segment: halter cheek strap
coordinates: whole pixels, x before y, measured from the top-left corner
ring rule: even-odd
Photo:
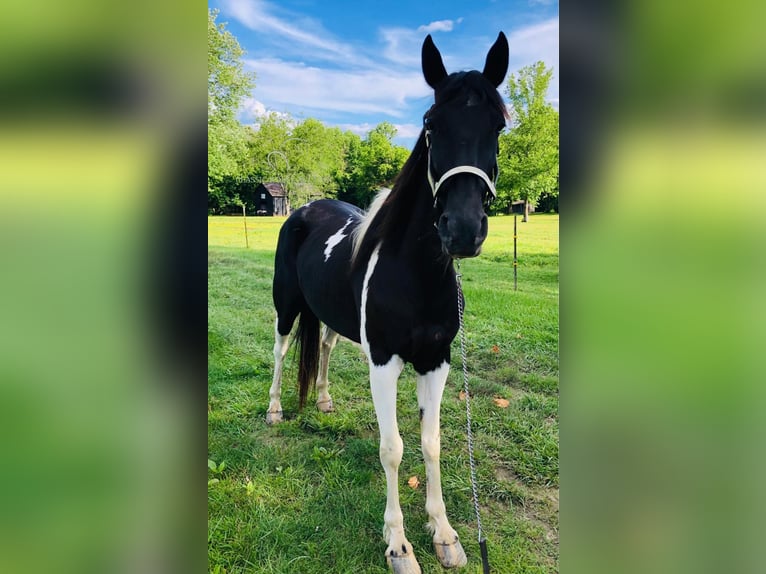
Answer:
[[[483,170],[477,167],[469,165],[462,165],[454,167],[445,172],[438,181],[434,180],[431,170],[430,148],[430,129],[426,133],[426,141],[428,152],[428,156],[427,177],[434,196],[434,201],[436,201],[437,194],[440,187],[447,179],[460,173],[469,173],[480,177],[486,184],[493,199],[496,199],[497,194],[494,183]]]

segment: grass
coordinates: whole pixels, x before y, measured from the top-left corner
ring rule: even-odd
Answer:
[[[282,403],[287,420],[271,428],[264,423],[272,374],[273,319],[271,284],[276,237],[283,218],[248,218],[249,249],[245,249],[242,217],[210,217],[209,222],[209,342],[208,457],[216,464],[209,471],[209,516],[208,541],[210,573],[387,573],[382,533],[386,481],[378,459],[378,434],[368,386],[366,361],[356,346],[340,341],[331,358],[330,381],[337,412],[323,415],[310,406],[297,413],[296,369],[289,353],[285,367]],[[513,217],[492,217],[483,256],[463,262],[468,354],[482,521],[493,573],[552,573],[558,570],[558,215],[539,214],[518,225],[518,291],[513,291]],[[455,360],[442,405],[442,480],[448,515],[463,542],[470,563],[462,572],[482,571],[471,497],[465,434],[465,403],[458,398],[462,382]],[[405,448],[400,471],[400,493],[406,531],[425,574],[444,571],[436,560],[425,524],[425,473],[421,454],[414,371],[408,366],[399,381],[398,417]],[[416,490],[406,484],[413,474],[422,482]],[[510,406],[501,409],[493,399],[506,398]],[[453,358],[459,358],[458,340],[453,343]]]

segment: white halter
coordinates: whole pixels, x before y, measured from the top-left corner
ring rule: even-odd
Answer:
[[[440,187],[448,178],[460,173],[470,173],[478,176],[484,181],[488,188],[494,200],[497,195],[494,182],[492,182],[486,173],[481,169],[477,167],[469,165],[462,165],[454,167],[445,172],[438,181],[435,181],[431,172],[430,148],[430,129],[425,132],[428,155],[427,177],[433,193],[434,201],[436,201],[437,194]]]

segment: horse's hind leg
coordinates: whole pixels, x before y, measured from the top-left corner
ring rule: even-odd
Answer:
[[[274,303],[277,314],[275,325],[275,341],[273,350],[275,363],[272,384],[270,390],[270,401],[266,416],[266,422],[271,424],[283,421],[281,401],[282,367],[289,344],[289,335],[304,303],[300,289],[297,275],[296,262],[299,243],[292,226],[285,223],[280,231],[275,260],[275,269],[272,290]]]
[[[445,361],[441,366],[417,377],[417,393],[421,419],[421,444],[426,470],[427,483],[426,492],[426,509],[429,516],[428,528],[433,532],[433,543],[437,557],[444,568],[460,567],[467,563],[467,559],[457,534],[448,521],[442,494],[440,472],[440,405],[449,370],[449,364]]]
[[[283,322],[280,330],[280,317],[277,317],[275,324],[275,342],[273,350],[275,363],[272,383],[269,394],[270,401],[266,416],[266,423],[271,424],[281,422],[283,418],[281,403],[281,394],[282,372],[283,362],[289,346],[289,333],[294,319],[285,325],[286,322]]]
[[[329,359],[331,353],[338,340],[338,334],[325,325],[323,328],[321,341],[319,369],[318,376],[316,381],[317,397],[316,405],[319,410],[326,413],[334,411],[334,405],[331,397],[328,391],[329,385],[328,377]]]

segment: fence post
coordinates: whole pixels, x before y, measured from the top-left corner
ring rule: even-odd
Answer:
[[[243,218],[246,243],[246,248],[249,248],[248,234],[247,230],[246,211],[245,205],[243,201],[242,206]]]
[[[513,261],[514,277],[514,291],[518,290],[517,289],[517,216],[518,215],[514,214],[514,229],[513,233],[514,249]]]

